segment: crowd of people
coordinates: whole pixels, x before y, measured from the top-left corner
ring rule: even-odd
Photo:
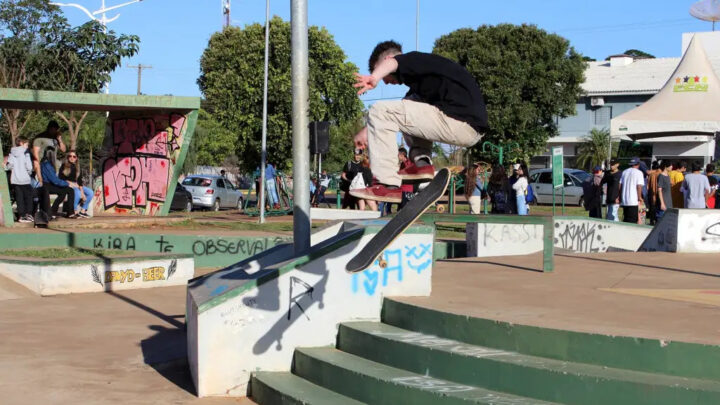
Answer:
[[[607,208],[606,219],[620,222],[619,210],[622,206],[623,222],[644,224],[646,220],[651,225],[661,219],[667,210],[672,208],[711,209],[720,208],[720,198],[718,198],[718,177],[715,173],[715,167],[712,163],[704,166],[694,161],[690,166],[690,173],[687,172],[688,163],[684,161],[654,161],[649,168],[645,163],[635,156],[629,163],[629,167],[622,171],[619,170],[619,161],[611,160],[608,170],[603,173],[600,167],[595,167],[592,179],[585,192],[586,207],[591,217],[602,218],[602,195],[605,195]]]
[[[31,141],[21,136],[16,139],[5,164],[5,169],[9,175],[10,185],[17,207],[17,221],[22,223],[45,222],[61,216],[68,218],[89,218],[88,210],[93,196],[93,190],[83,185],[80,173],[80,164],[76,151],[68,150],[63,141],[59,125],[56,121],[50,121],[45,131],[37,136]],[[64,157],[60,163],[57,158],[58,153],[64,153]],[[50,204],[51,195],[56,195],[54,202]],[[62,215],[58,210],[63,206]]]
[[[483,200],[489,201],[491,208],[489,213],[498,214],[507,214],[528,215],[530,208],[529,204],[533,201],[533,191],[528,178],[529,172],[526,163],[522,162],[512,166],[512,174],[508,176],[505,167],[500,165],[495,165],[488,177],[483,171],[479,163],[474,164],[466,171],[465,190],[465,195],[468,201],[471,214],[480,214]]]

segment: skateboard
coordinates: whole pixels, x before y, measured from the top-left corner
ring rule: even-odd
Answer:
[[[444,168],[438,171],[433,180],[403,207],[398,212],[346,265],[346,271],[352,273],[358,272],[364,270],[375,262],[383,252],[385,248],[389,245],[401,234],[421,215],[442,196],[447,188],[451,175],[450,171]],[[379,263],[381,268],[387,267],[387,263],[381,259]]]

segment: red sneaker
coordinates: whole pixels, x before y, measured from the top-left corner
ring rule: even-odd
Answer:
[[[386,186],[381,184],[377,184],[364,189],[358,189],[350,190],[351,195],[357,198],[377,201],[395,203],[400,203],[402,200],[402,192],[400,188],[389,188]]]
[[[399,174],[403,180],[418,180],[427,179],[432,180],[435,175],[435,170],[433,165],[428,165],[419,167],[411,163],[405,168],[398,171],[398,175]]]

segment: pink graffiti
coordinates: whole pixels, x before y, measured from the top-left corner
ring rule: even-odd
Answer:
[[[103,165],[103,186],[105,209],[116,205],[120,207],[146,206],[148,201],[162,202],[166,200],[170,169],[168,158],[139,156],[130,156],[118,158],[108,158]]]

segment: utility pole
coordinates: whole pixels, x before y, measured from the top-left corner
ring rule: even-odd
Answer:
[[[153,67],[150,65],[144,65],[140,64],[135,66],[129,65],[126,67],[131,68],[136,68],[138,71],[137,91],[137,95],[141,95],[141,87],[142,73],[142,69],[149,69]]]
[[[230,26],[231,18],[231,0],[221,0],[222,14],[223,12],[224,20],[224,28],[226,28]]]

